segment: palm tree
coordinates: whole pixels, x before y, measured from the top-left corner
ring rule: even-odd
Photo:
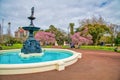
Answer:
[[[70,30],[70,34],[73,35],[74,33],[74,25],[76,24],[72,23],[69,23]]]

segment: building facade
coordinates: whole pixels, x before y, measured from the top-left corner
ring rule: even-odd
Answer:
[[[20,39],[22,41],[26,40],[26,39],[28,36],[28,31],[25,30],[21,27],[20,26],[16,32],[15,30],[15,38]]]

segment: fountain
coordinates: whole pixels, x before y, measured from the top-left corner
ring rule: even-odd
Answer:
[[[81,53],[77,53],[77,52],[71,50],[63,49],[47,48],[41,49],[41,47],[38,41],[35,40],[33,34],[34,31],[38,31],[39,29],[39,28],[34,26],[33,21],[36,18],[32,15],[34,15],[34,7],[32,7],[31,12],[31,16],[27,18],[31,20],[31,21],[30,25],[27,27],[23,27],[24,30],[28,30],[29,31],[29,35],[27,39],[23,44],[23,46],[21,50],[19,49],[15,50],[17,49],[9,50],[0,50],[0,75],[9,75],[20,74],[24,74],[40,72],[48,71],[52,70],[56,70],[60,71],[65,69],[65,67],[66,67],[73,64],[74,63],[82,56]],[[43,54],[42,50],[43,52],[44,50],[44,56]]]
[[[23,48],[21,50],[20,56],[25,57],[38,56],[39,56],[43,55],[42,50],[38,41],[34,39],[33,33],[34,31],[38,31],[40,28],[34,26],[33,21],[35,18],[33,15],[34,15],[34,7],[32,7],[31,10],[31,16],[27,18],[31,20],[31,21],[30,25],[26,27],[22,27],[23,29],[29,31],[29,35],[27,40],[23,43]]]

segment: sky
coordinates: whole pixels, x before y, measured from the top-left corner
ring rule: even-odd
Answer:
[[[37,18],[34,20],[34,24],[36,27],[40,27],[42,29],[48,29],[50,25],[54,25],[55,27],[60,28],[66,31],[67,31],[70,22],[71,23],[75,23],[75,28],[79,27],[79,24],[80,20],[81,20],[93,17],[93,16],[97,17],[102,16],[106,22],[120,25],[120,0],[0,0],[0,24],[2,24],[2,20],[4,20],[4,25],[3,23],[4,31],[5,34],[6,30],[7,26],[8,28],[8,22],[11,22],[11,30],[13,34],[18,28],[18,27],[23,26],[27,26],[31,23],[30,22],[27,18],[28,17],[31,15],[31,9],[34,5],[35,10],[34,12],[34,16]]]

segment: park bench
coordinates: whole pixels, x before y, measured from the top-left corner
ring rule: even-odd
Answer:
[[[105,46],[111,46],[111,44],[105,44]]]

